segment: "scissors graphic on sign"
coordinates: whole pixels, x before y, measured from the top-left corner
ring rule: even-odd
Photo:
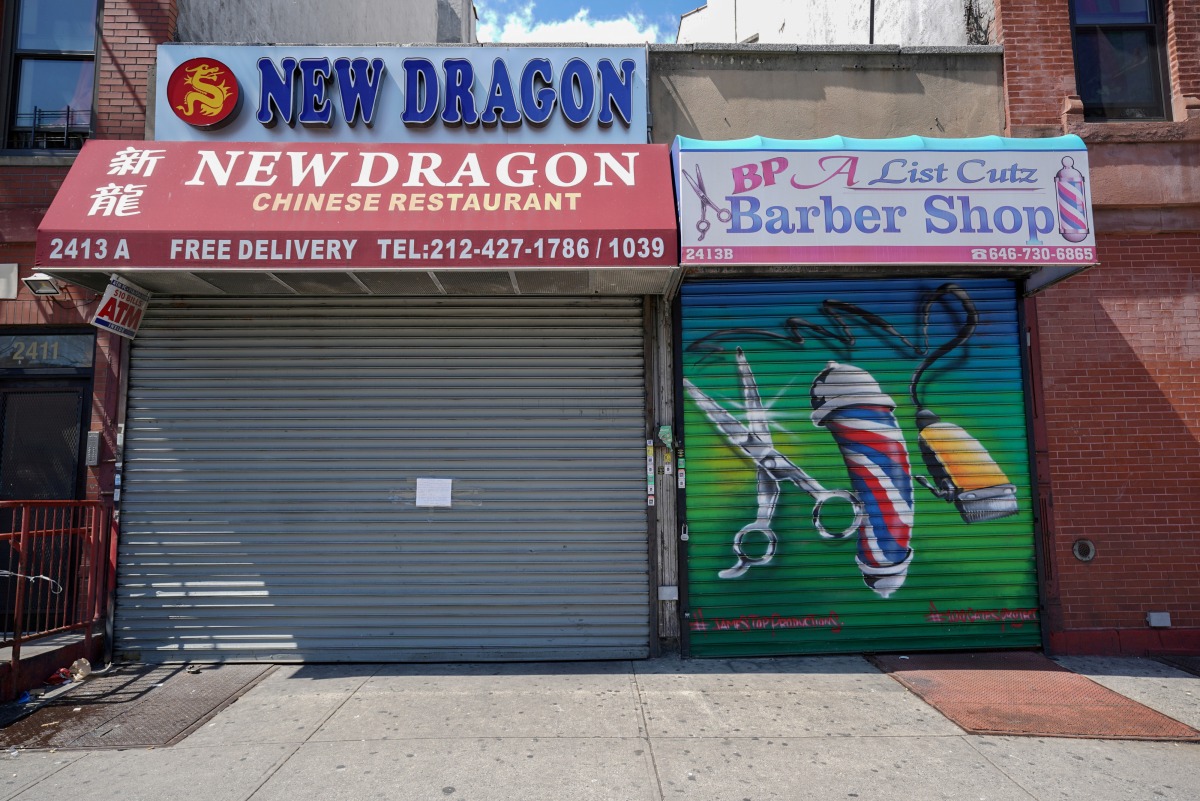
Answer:
[[[711,223],[706,219],[709,206],[714,210],[717,220],[722,223],[728,223],[732,217],[731,210],[720,208],[709,196],[706,191],[703,177],[698,163],[695,167],[695,179],[684,170],[680,169],[683,175],[701,202],[701,217],[695,226],[699,233],[698,241],[702,241],[711,227]]]
[[[755,379],[742,349],[737,348],[737,364],[743,395],[747,423],[743,424],[688,380],[684,379],[685,390],[731,443],[757,465],[757,497],[758,509],[756,519],[739,530],[734,537],[733,548],[737,561],[735,565],[718,573],[721,578],[735,578],[744,574],[749,568],[770,562],[776,552],[778,539],[771,527],[781,493],[782,482],[789,482],[811,495],[815,502],[812,514],[813,524],[821,538],[840,539],[851,536],[866,519],[865,507],[854,493],[844,490],[828,490],[773,446],[766,413],[761,401]],[[832,498],[839,498],[850,503],[854,512],[854,520],[838,534],[832,534],[820,523],[823,505]],[[766,550],[761,556],[748,556],[742,547],[747,535],[758,532],[766,539]]]

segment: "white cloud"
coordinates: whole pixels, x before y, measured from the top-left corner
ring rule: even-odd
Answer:
[[[493,11],[479,4],[478,41],[509,44],[516,43],[537,43],[574,42],[605,44],[636,44],[661,41],[662,34],[658,26],[646,20],[642,15],[630,13],[623,17],[610,19],[593,19],[588,8],[581,8],[572,18],[561,20],[543,20],[534,18],[535,2],[528,2],[513,11]]]

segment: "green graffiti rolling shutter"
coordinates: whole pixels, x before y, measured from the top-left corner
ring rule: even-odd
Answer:
[[[871,281],[754,280],[690,282],[682,292],[688,596],[690,653],[715,656],[1036,646],[1039,640],[1032,508],[1016,296],[1012,283],[1000,280],[899,279]],[[814,504],[826,497],[818,520],[830,536],[824,538],[814,524]],[[767,454],[768,470],[760,471],[753,457]],[[746,383],[757,392],[762,406],[758,414]]]

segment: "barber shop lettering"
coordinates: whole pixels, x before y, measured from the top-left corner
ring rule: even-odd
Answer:
[[[1020,234],[1031,243],[1055,230],[1054,209],[1047,205],[990,204],[970,192],[976,188],[987,191],[999,188],[1038,187],[1038,169],[1015,163],[991,166],[985,158],[971,158],[952,166],[944,162],[922,167],[919,161],[896,157],[885,162],[873,177],[859,176],[859,156],[831,156],[817,160],[824,177],[788,175],[789,160],[781,156],[733,168],[733,194],[728,198],[732,216],[730,233],[807,234],[820,229],[829,234],[845,234],[853,229],[860,234],[901,233],[901,219],[909,215],[909,206],[867,203],[850,205],[836,204],[832,195],[818,195],[816,203],[792,206],[772,205],[765,208],[755,196],[739,196],[761,187],[774,185],[783,175],[796,190],[811,190],[834,181],[847,190],[902,190],[916,187],[951,186],[950,193],[928,192],[921,207],[925,215],[917,225],[924,234],[975,233]],[[820,178],[812,183],[804,183],[812,177]]]
[[[558,71],[548,58],[534,58],[517,68],[496,57],[489,72],[482,75],[473,62],[465,58],[446,58],[438,65],[424,57],[404,59],[401,63],[402,108],[393,111],[407,127],[425,127],[440,121],[444,126],[543,126],[557,113],[572,126],[582,126],[594,117],[597,124],[606,127],[617,123],[629,128],[633,119],[635,61],[623,58],[618,65],[605,58],[592,65],[580,58],[569,59]],[[287,58],[262,57],[257,61],[260,89],[256,120],[268,128],[278,124],[329,127],[337,119],[348,125],[375,123],[387,68],[384,58]]]

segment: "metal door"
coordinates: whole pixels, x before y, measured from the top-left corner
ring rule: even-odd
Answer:
[[[685,285],[682,297],[683,406],[687,468],[687,629],[690,653],[703,656],[1031,646],[1039,643],[1033,523],[1016,293],[1011,281],[897,279],[873,281],[756,280],[695,282]]]
[[[340,300],[338,299],[154,301],[132,349],[118,581],[117,634],[119,650],[149,659],[424,660],[630,658],[649,653],[648,552],[644,461],[645,401],[641,304],[637,298],[572,299]]]
[[[84,425],[85,395],[90,384],[85,380],[68,381],[12,382],[0,390],[0,500],[71,500],[80,498],[82,489],[81,434]],[[69,556],[76,543],[71,535],[38,539],[31,544],[24,558],[31,575],[53,573],[60,593],[66,591],[69,595],[56,599],[49,592],[50,583],[38,584],[38,592],[28,593],[21,626],[27,631],[45,630],[50,611],[70,607],[77,562]],[[11,616],[16,608],[17,581],[29,581],[28,577],[13,575],[0,580],[0,621],[4,621],[5,631],[12,631]],[[21,531],[21,518],[16,509],[0,509],[0,532],[17,532]],[[0,544],[0,565],[9,573],[18,573],[17,553],[6,540]]]
[[[73,386],[41,387],[28,385],[0,390],[0,500],[33,500],[76,499],[80,482],[80,460],[82,417],[87,381],[75,381]]]

